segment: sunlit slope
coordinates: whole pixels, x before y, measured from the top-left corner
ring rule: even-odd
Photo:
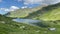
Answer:
[[[39,34],[40,33],[40,28],[42,31],[43,30],[43,29],[37,26],[33,26],[25,24],[12,21],[12,18],[7,17],[0,15],[0,34]],[[39,32],[37,32],[35,31],[39,31]],[[42,32],[41,30],[41,34]],[[44,28],[44,30],[45,30],[45,29]]]
[[[43,14],[40,18],[40,19],[47,20],[60,20],[60,8],[56,8],[58,9],[50,10],[52,11],[45,14]]]
[[[7,17],[0,15],[0,34],[60,34],[60,21],[59,20],[57,21],[52,22],[54,21],[52,21],[48,22],[50,21],[47,22],[43,21],[40,23],[33,23],[38,26],[33,26],[28,24],[20,23],[12,21],[12,18]],[[56,30],[55,31],[51,31],[47,28],[56,28]]]
[[[40,7],[30,8],[20,9],[16,11],[10,12],[11,13],[7,16],[12,17],[24,17],[29,16],[27,15],[38,10],[42,8],[42,6],[38,6]]]
[[[43,7],[42,9],[35,12],[31,13],[26,17],[25,18],[31,19],[35,19],[48,20],[60,20],[60,3],[53,5],[46,6],[48,7]]]
[[[40,15],[40,19],[47,20],[55,20],[53,21],[58,20],[60,20],[60,3],[57,4],[47,8],[47,12],[41,16]]]
[[[0,34],[41,34],[39,33],[44,34],[46,29],[48,32],[48,29],[46,28],[42,28],[37,26],[33,26],[25,24],[12,21],[12,18],[7,17],[0,15]]]

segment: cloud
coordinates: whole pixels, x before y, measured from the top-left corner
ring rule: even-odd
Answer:
[[[5,11],[12,11],[10,10],[5,8],[4,12]]]
[[[28,8],[27,6],[23,6],[22,8],[21,6],[21,9]]]
[[[55,4],[60,2],[60,0],[44,0],[43,3],[48,4]]]
[[[9,8],[14,9],[18,9],[20,8],[16,6],[12,6]]]
[[[9,8],[0,8],[0,10],[6,11],[10,12],[8,11],[14,11],[20,9],[20,8],[16,6],[12,6],[8,9]]]
[[[15,6],[11,6],[10,9],[12,11],[19,9],[19,7]]]
[[[8,11],[6,12],[11,11],[10,9],[6,8],[0,8],[1,11]]]
[[[30,4],[54,4],[60,2],[60,0],[24,0],[24,4],[27,4],[25,5]]]
[[[42,2],[44,0],[24,0],[24,3],[32,4]]]

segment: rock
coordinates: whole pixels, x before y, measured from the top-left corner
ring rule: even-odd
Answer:
[[[44,31],[44,33],[47,33],[47,31]]]
[[[57,29],[55,28],[49,28],[50,31],[55,31]]]
[[[0,21],[1,23],[5,23],[5,21]]]
[[[20,28],[25,28],[25,26],[20,26]]]
[[[40,30],[39,30],[35,32],[40,32]]]

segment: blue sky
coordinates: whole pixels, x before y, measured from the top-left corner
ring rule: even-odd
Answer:
[[[19,7],[23,6],[23,2],[19,2],[14,0],[2,0],[2,2],[0,2],[0,7],[10,8],[8,7],[12,6],[18,6]]]
[[[9,8],[11,6],[16,6],[21,7],[25,5],[26,4],[28,4],[27,6],[32,6],[30,7],[36,6],[41,4],[45,4],[52,3],[52,2],[55,3],[60,2],[60,0],[0,0],[0,8]],[[25,4],[24,4],[24,3],[25,3]]]
[[[2,0],[2,2],[0,2],[0,8],[9,8],[11,6],[16,6],[20,7],[24,6],[24,1],[20,1],[20,2],[16,0]],[[32,6],[30,7],[37,6],[36,4],[31,5],[32,4],[26,5],[28,6]]]
[[[11,6],[15,6],[19,8],[23,7],[24,6],[33,7],[38,5],[36,4],[32,4],[26,5],[25,6],[24,1],[20,1],[14,0],[1,0],[0,4],[0,8],[5,8],[6,10],[6,8],[10,8]],[[4,11],[4,9],[2,9],[2,10],[0,9],[0,15],[1,13],[2,15],[7,13],[9,12]]]
[[[10,11],[13,11],[21,8],[34,7],[38,6],[39,5],[45,5],[43,4],[47,5],[51,4],[55,4],[59,2],[60,2],[60,0],[0,0],[0,14],[4,14]]]

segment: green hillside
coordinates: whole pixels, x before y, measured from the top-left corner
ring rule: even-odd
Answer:
[[[43,28],[43,29],[37,26],[31,26],[26,24],[23,24],[23,23],[18,23],[10,20],[12,20],[12,18],[7,17],[0,15],[0,34],[39,34],[41,29],[41,33],[42,33],[42,31],[47,30]],[[39,31],[39,32],[36,32],[36,31]],[[43,30],[44,29],[44,30]]]
[[[37,19],[41,20],[39,19],[44,20],[54,20],[52,21],[56,20],[60,20],[60,3],[53,5],[46,6],[48,7],[43,7],[43,8],[35,12],[31,13],[26,17],[24,18],[33,19]]]
[[[39,33],[43,34],[43,31],[44,33],[47,29],[48,32],[48,29],[46,28],[42,28],[37,26],[33,26],[25,24],[12,21],[12,18],[8,17],[7,17],[0,15],[0,34],[41,34]]]
[[[60,34],[60,24],[55,24],[58,23],[60,22],[60,21],[54,21],[54,24],[53,21],[49,21],[47,22],[43,21],[40,23],[33,23],[37,25],[38,26],[27,25],[29,24],[20,23],[12,21],[11,22],[12,18],[7,17],[0,15],[0,34]],[[51,31],[47,28],[56,28],[56,30],[52,31]]]
[[[28,16],[28,14],[36,11],[42,8],[42,6],[37,6],[39,7],[31,8],[20,9],[16,11],[10,12],[9,15],[6,16],[13,17],[19,17],[19,18]]]
[[[0,15],[0,34],[60,34],[60,17],[59,19],[60,15],[60,3],[53,5],[46,6],[48,7],[43,7],[42,9],[38,8],[37,10],[37,8],[31,9],[26,8],[28,9],[21,9],[17,11],[14,11],[12,12],[8,15],[6,15],[11,17],[7,17],[3,15]],[[32,19],[41,20],[41,22],[37,23],[32,23],[37,26],[33,26],[28,24],[15,22],[11,20],[14,18],[15,17],[17,17],[22,18],[20,17],[24,18],[23,17],[26,19]],[[53,28],[51,31],[50,28]],[[11,18],[12,16],[13,18]],[[55,31],[54,29],[55,27]],[[25,12],[24,13],[24,11],[25,11]]]

